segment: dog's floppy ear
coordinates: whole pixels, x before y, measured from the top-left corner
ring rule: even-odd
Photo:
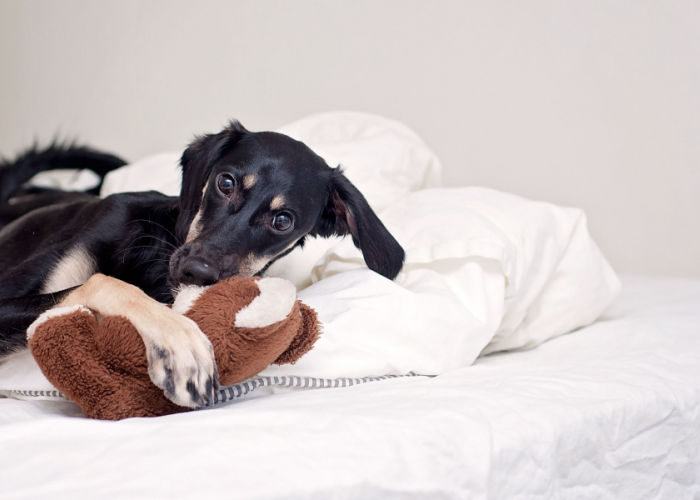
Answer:
[[[404,250],[389,232],[371,208],[362,194],[342,173],[339,167],[331,171],[328,201],[322,213],[321,218],[312,234],[325,237],[333,235],[351,235],[354,243],[362,252],[364,260],[370,269],[390,279],[394,279],[401,269],[405,255]]]
[[[182,182],[179,202],[180,210],[176,226],[176,234],[183,241],[187,234],[191,223],[200,206],[202,195],[202,191],[215,163],[224,153],[244,136],[249,133],[238,121],[231,121],[229,125],[222,131],[216,134],[209,134],[196,138],[187,148],[181,157],[182,177]]]

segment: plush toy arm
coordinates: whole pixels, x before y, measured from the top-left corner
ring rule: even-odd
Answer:
[[[63,306],[45,312],[30,326],[27,333],[29,346],[34,357],[46,377],[68,398],[78,404],[85,415],[92,418],[115,420],[137,416],[154,416],[177,412],[185,409],[170,402],[157,387],[150,382],[147,373],[145,349],[138,334],[131,324],[123,316],[108,316],[98,321],[91,311],[82,306]]]
[[[93,416],[95,408],[99,408],[104,398],[110,396],[117,385],[110,370],[103,363],[94,335],[99,325],[91,311],[82,306],[65,306],[51,309],[43,313],[27,330],[28,344],[33,356],[44,374],[64,395],[78,404],[86,415]]]
[[[131,322],[141,337],[146,347],[150,377],[154,384],[163,390],[167,398],[179,405],[193,407],[203,406],[212,398],[218,385],[218,379],[212,346],[209,340],[193,321],[149,297],[137,287],[107,276],[95,274],[84,284],[69,294],[59,305],[83,305],[102,315],[124,316]]]
[[[292,340],[289,346],[274,362],[276,364],[293,364],[311,349],[318,338],[320,334],[320,325],[318,321],[316,312],[310,307],[298,300],[298,308],[301,320],[295,336]]]

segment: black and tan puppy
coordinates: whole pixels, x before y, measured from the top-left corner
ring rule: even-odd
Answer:
[[[30,162],[7,164],[0,171],[2,182],[0,212],[4,226],[0,231],[0,356],[25,346],[25,329],[37,316],[57,303],[84,305],[102,314],[122,314],[130,319],[146,344],[151,379],[176,403],[189,406],[204,405],[218,382],[210,343],[195,324],[165,307],[181,284],[207,285],[232,275],[249,276],[262,274],[270,264],[302,243],[307,236],[351,235],[371,269],[393,280],[402,266],[404,253],[359,192],[337,168],[332,168],[302,143],[276,132],[250,132],[235,121],[220,133],[197,138],[182,155],[182,190],[176,199],[156,192],[122,193],[102,199],[81,194],[41,193],[12,198],[22,169],[40,170],[62,167],[53,150],[52,162],[46,162],[38,152]],[[94,165],[84,162],[80,166],[100,172],[119,165],[113,158],[94,158]]]

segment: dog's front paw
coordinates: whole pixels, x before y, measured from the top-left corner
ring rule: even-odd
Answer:
[[[193,408],[204,406],[212,400],[215,392],[218,388],[218,377],[213,348],[209,340],[193,321],[183,316],[173,314],[165,321],[160,322],[158,334],[151,336],[151,341],[146,344],[150,379],[154,384],[163,390],[166,397],[176,404]]]

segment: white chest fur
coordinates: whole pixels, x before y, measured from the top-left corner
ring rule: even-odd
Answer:
[[[96,265],[93,258],[83,247],[78,245],[70,249],[51,270],[43,287],[41,293],[50,293],[55,292],[83,284],[96,271]]]

